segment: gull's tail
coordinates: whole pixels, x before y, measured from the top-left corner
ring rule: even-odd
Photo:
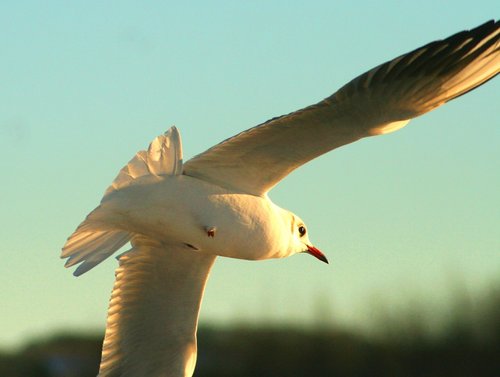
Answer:
[[[69,267],[81,263],[75,271],[73,275],[78,276],[86,272],[107,258],[131,240],[133,234],[125,230],[119,229],[109,224],[109,218],[114,215],[101,206],[97,206],[87,217],[67,240],[62,250],[61,258],[68,258],[64,267]],[[147,151],[139,151],[121,171],[106,191],[103,199],[114,192],[139,182],[141,177],[153,176],[158,177],[166,175],[177,175],[182,174],[182,147],[180,135],[176,127],[172,127],[163,135],[159,136],[152,141]]]

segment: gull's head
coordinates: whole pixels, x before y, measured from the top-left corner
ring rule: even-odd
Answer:
[[[327,263],[329,263],[326,257],[320,250],[313,246],[309,238],[308,232],[307,228],[305,224],[299,217],[295,215],[290,213],[292,219],[291,224],[291,239],[290,243],[289,248],[290,255],[297,253],[307,253],[315,257],[321,261]]]

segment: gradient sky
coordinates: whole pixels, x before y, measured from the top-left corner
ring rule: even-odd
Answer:
[[[26,339],[64,329],[103,329],[116,263],[112,258],[81,278],[74,278],[59,259],[60,249],[73,230],[96,204],[121,167],[139,150],[174,123],[183,136],[185,159],[244,129],[321,100],[353,78],[376,65],[426,43],[478,25],[498,15],[498,1],[379,1],[375,2],[291,1],[213,2],[123,1],[18,1],[0,2],[0,164],[2,175],[0,187],[0,283],[0,347],[21,345]],[[255,262],[221,259],[215,265],[202,308],[202,322],[222,324],[238,322],[339,323],[361,328],[367,324],[375,306],[399,308],[418,298],[437,310],[446,302],[456,281],[473,294],[499,280],[500,171],[499,166],[500,80],[495,80],[433,112],[411,122],[405,129],[391,135],[363,140],[321,157],[288,176],[269,196],[279,205],[295,212],[307,222],[311,240],[329,256],[330,266],[304,255],[276,261]]]

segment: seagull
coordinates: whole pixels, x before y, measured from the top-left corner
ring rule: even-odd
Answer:
[[[99,376],[154,376],[183,377],[192,376],[195,368],[197,351],[196,331],[203,293],[211,269],[217,256],[253,260],[287,257],[299,253],[307,253],[328,264],[326,256],[310,242],[308,229],[299,216],[274,204],[267,193],[293,170],[324,153],[366,137],[390,133],[404,127],[411,119],[428,112],[476,88],[496,76],[500,70],[500,24],[492,20],[477,27],[428,44],[380,65],[359,76],[322,101],[297,111],[273,119],[235,135],[183,163],[181,136],[174,126],[164,134],[154,139],[147,150],[139,151],[121,171],[106,191],[99,206],[92,211],[67,240],[62,250],[61,258],[67,258],[66,267],[78,265],[73,275],[78,276],[88,271],[130,242],[131,248],[117,257],[119,264],[109,306]]]

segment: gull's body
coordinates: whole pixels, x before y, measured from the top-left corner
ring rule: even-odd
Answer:
[[[112,192],[106,196],[95,215],[104,216],[98,220],[115,228],[142,235],[161,242],[182,244],[188,249],[214,255],[253,260],[285,257],[280,252],[289,247],[282,243],[289,240],[274,236],[288,232],[292,225],[281,215],[288,212],[273,204],[268,198],[235,192],[196,178],[181,174],[164,176],[152,183],[144,184],[139,177],[137,184]],[[216,236],[208,237],[205,228],[216,227]],[[255,238],[241,237],[250,231],[254,234]],[[147,181],[151,176],[146,176]]]
[[[148,150],[139,152],[123,169],[107,191],[101,203],[76,230],[64,246],[62,257],[69,258],[66,267],[81,263],[74,274],[79,275],[89,270],[130,241],[133,248],[119,256],[119,266],[111,299],[100,371],[100,376],[191,376],[196,362],[196,332],[199,310],[205,285],[216,256],[255,260],[284,257],[305,251],[326,262],[324,255],[310,243],[305,226],[299,217],[271,202],[266,193],[293,170],[323,153],[365,137],[392,132],[404,126],[413,118],[429,111],[477,87],[497,75],[500,70],[500,26],[492,21],[479,27],[427,45],[379,66],[360,76],[323,101],[301,110],[269,121],[226,140],[183,164],[180,135],[175,127],[153,141]]]

